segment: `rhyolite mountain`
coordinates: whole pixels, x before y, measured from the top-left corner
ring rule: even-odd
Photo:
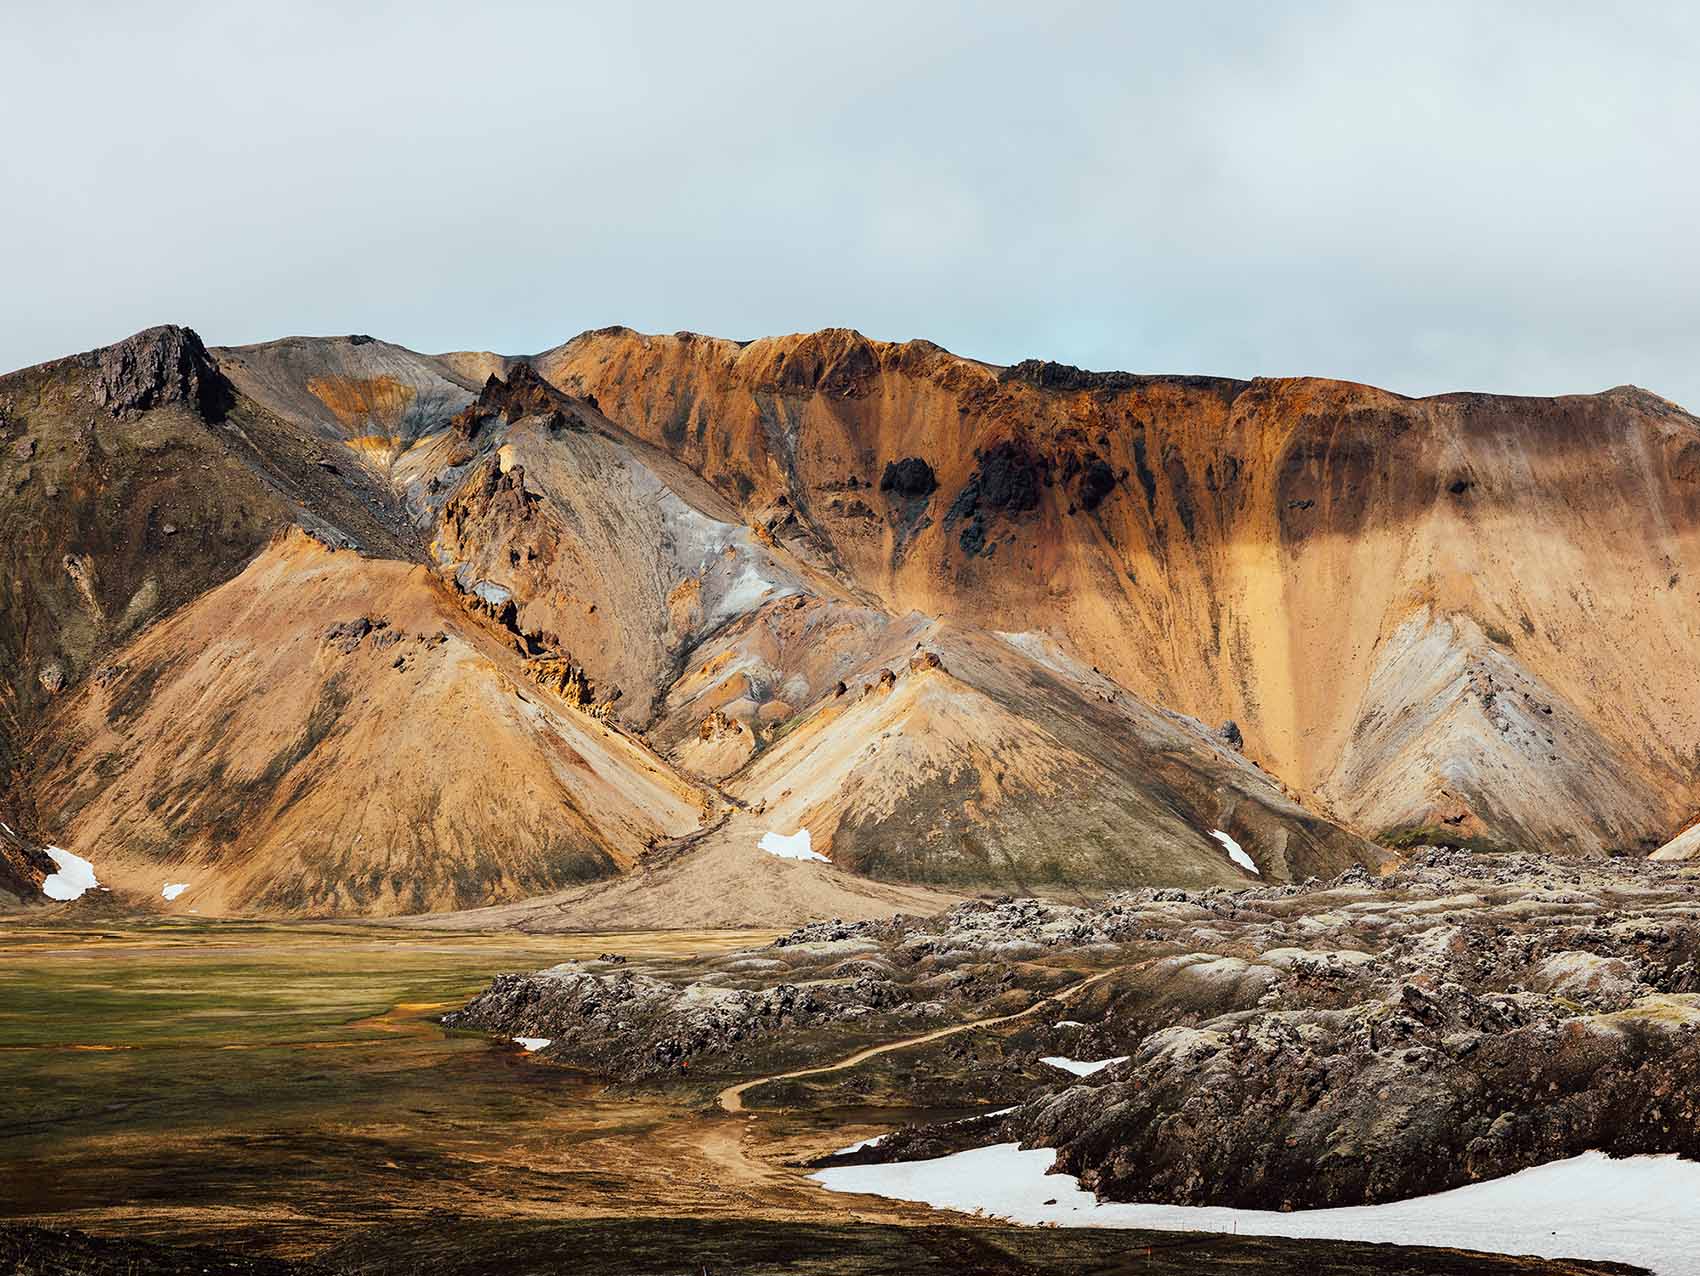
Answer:
[[[1634,387],[1546,400],[1460,393],[1416,400],[1342,381],[1106,375],[1036,361],[1005,368],[840,330],[747,342],[602,329],[535,356],[422,355],[370,337],[301,338],[209,351],[190,330],[169,327],[0,378],[0,731],[1,889],[37,900],[47,843],[81,854],[119,895],[157,899],[166,879],[191,884],[173,907],[289,914],[398,914],[477,909],[468,924],[632,926],[774,922],[931,909],[965,891],[1012,890],[1078,897],[1125,885],[1229,886],[1252,881],[1215,833],[1240,844],[1267,881],[1329,876],[1424,841],[1569,855],[1646,854],[1683,832],[1700,808],[1700,420]],[[757,848],[763,833],[805,830],[830,863],[783,861]]]

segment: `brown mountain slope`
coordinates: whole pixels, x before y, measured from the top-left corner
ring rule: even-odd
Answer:
[[[386,490],[325,459],[319,444],[295,426],[234,391],[191,331],[163,326],[114,345],[0,377],[0,822],[20,831],[37,824],[14,771],[30,760],[23,742],[55,699],[94,674],[107,654],[158,618],[232,576],[278,531],[296,522],[333,543],[362,544],[399,557],[408,554],[411,537],[399,535]]]
[[[1133,721],[1092,716],[1098,695],[1066,694],[1058,684],[1022,700],[1013,692],[1046,675],[1017,643],[981,644],[994,654],[917,705],[900,693],[877,727],[940,746],[926,758],[896,753],[845,769],[875,726],[855,714],[838,723],[838,681],[903,671],[923,632],[877,605],[777,504],[770,528],[744,524],[735,505],[680,460],[620,429],[587,401],[563,395],[517,364],[506,383],[492,381],[450,427],[475,459],[446,474],[463,475],[440,505],[430,550],[439,572],[496,608],[511,608],[513,629],[541,648],[570,652],[596,689],[593,698],[639,729],[679,766],[753,809],[780,803],[771,820],[725,834],[753,845],[763,831],[810,830],[840,863],[881,878],[979,886],[1095,889],[1134,881],[1239,882],[1247,879],[1207,834],[1243,791],[1254,855],[1266,851],[1272,874],[1332,872],[1379,857],[1364,843],[1304,813],[1235,753],[1218,749],[1207,767],[1170,767],[1172,784],[1158,761],[1180,749],[1149,710]],[[442,445],[424,437],[396,463],[398,472]],[[969,752],[942,743],[987,733]],[[1047,761],[1021,776],[1024,750]],[[699,857],[724,840],[716,836],[696,844]],[[985,801],[982,789],[1002,785],[999,801]],[[1108,748],[1111,764],[1089,761]],[[944,649],[972,636],[951,634]]]
[[[1634,388],[1549,400],[1456,394],[1415,401],[1360,385],[1312,380],[1235,381],[1090,373],[1037,362],[1002,370],[954,357],[927,343],[882,344],[842,330],[752,342],[593,331],[534,359],[544,376],[690,464],[787,543],[832,562],[886,604],[996,630],[1043,629],[1135,693],[1206,719],[1238,721],[1252,756],[1358,828],[1387,836],[1423,829],[1560,852],[1658,846],[1698,804],[1700,704],[1689,685],[1700,651],[1700,423],[1673,405]]]
[[[704,705],[746,728],[731,738],[752,750],[721,783],[727,792],[761,809],[774,831],[809,830],[813,848],[869,876],[959,886],[995,883],[1022,891],[1089,893],[1108,884],[1244,885],[1253,876],[1230,860],[1211,831],[1224,830],[1249,849],[1261,872],[1281,881],[1331,875],[1379,857],[1368,847],[1288,800],[1278,785],[1195,721],[1160,712],[1067,658],[1039,634],[993,635],[912,615],[871,625],[872,614],[801,599],[777,602],[703,646],[675,690],[691,698],[653,734],[658,740]],[[704,731],[685,733],[672,756],[703,766]]]
[[[369,338],[295,339],[209,353],[185,330],[168,329],[2,379],[16,541],[2,656],[15,770],[5,809],[30,816],[27,836],[87,853],[121,885],[155,892],[163,869],[193,883],[206,907],[305,912],[484,908],[542,895],[526,925],[800,920],[814,909],[881,912],[944,898],[919,887],[1087,892],[1136,883],[1229,884],[1250,880],[1215,834],[1236,841],[1268,880],[1322,876],[1386,856],[1341,826],[1396,842],[1439,837],[1575,852],[1660,845],[1700,806],[1700,709],[1685,679],[1700,653],[1700,423],[1641,390],[1545,401],[1457,395],[1417,401],[1346,383],[1096,375],[1039,363],[993,369],[923,343],[881,344],[844,331],[739,343],[602,330],[534,358],[421,354]],[[830,863],[774,860],[758,841],[806,830]]]
[[[39,817],[29,836],[90,858],[105,885],[156,901],[167,880],[190,883],[173,907],[314,914],[501,907],[540,896],[537,908],[471,916],[535,926],[795,923],[828,911],[861,916],[937,906],[951,896],[902,883],[1087,892],[1134,882],[1235,883],[1252,879],[1209,833],[1229,829],[1267,877],[1282,879],[1381,861],[1380,851],[1297,806],[1272,781],[1197,725],[1156,711],[1038,642],[895,613],[777,491],[758,522],[685,458],[636,435],[519,362],[420,355],[368,338],[296,339],[206,354],[192,334],[172,328],[8,379],[70,409],[30,409],[32,430],[74,418],[88,377],[141,368],[118,421],[117,520],[137,518],[135,441],[172,428],[228,476],[195,489],[210,502],[260,511],[222,557],[180,560],[198,571],[160,603],[75,645],[70,624],[51,629],[58,649],[75,650],[64,680],[17,719],[22,761],[11,799]],[[112,578],[130,561],[160,572],[180,562],[164,528],[156,539],[113,536],[66,579]],[[67,588],[52,570],[75,536],[28,509],[46,566],[18,585],[40,606]],[[779,860],[758,846],[766,833],[816,835],[829,862]],[[507,374],[475,388],[465,372],[486,366]],[[850,705],[846,679],[874,688]]]
[[[695,829],[702,811],[696,789],[657,764],[640,744],[590,718],[543,687],[521,680],[504,632],[463,607],[422,567],[332,551],[292,531],[236,577],[150,630],[62,705],[49,731],[57,747],[41,754],[35,796],[69,831],[61,844],[96,863],[103,883],[156,896],[167,880],[191,884],[184,903],[222,911],[401,913],[519,898],[619,872],[632,864],[647,844]]]

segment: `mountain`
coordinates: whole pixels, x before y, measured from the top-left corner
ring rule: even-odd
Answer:
[[[1018,890],[1082,897],[1118,887],[1298,880],[1391,862],[1389,847],[1436,840],[1574,854],[1653,850],[1700,811],[1700,710],[1686,684],[1700,650],[1700,422],[1643,390],[1539,401],[1464,394],[1414,400],[1347,383],[1093,374],[1042,362],[996,369],[922,342],[882,343],[840,330],[745,343],[602,329],[535,356],[423,355],[368,337],[302,338],[210,351],[188,329],[166,328],[0,379],[0,517],[9,530],[0,637],[0,817],[23,835],[1,888],[31,898],[48,842],[85,857],[118,893],[158,900],[166,880],[190,883],[173,906],[297,915],[438,913],[442,924],[595,927],[758,923],[931,910],[964,892]],[[804,831],[813,859],[778,859],[759,843]]]
[[[1365,386],[1313,379],[1239,380],[1099,374],[1036,361],[999,369],[955,357],[926,342],[879,343],[845,330],[737,344],[608,330],[586,334],[533,360],[544,375],[690,463],[760,517],[845,570],[894,610],[913,608],[994,630],[1042,629],[1135,694],[1210,721],[1235,720],[1251,756],[1345,824],[1394,842],[1432,833],[1556,852],[1653,849],[1700,807],[1700,702],[1689,685],[1700,647],[1700,422],[1673,404],[1634,387],[1548,400],[1460,393],[1414,400]],[[885,482],[888,464],[908,456],[927,464],[938,489],[922,501]]]

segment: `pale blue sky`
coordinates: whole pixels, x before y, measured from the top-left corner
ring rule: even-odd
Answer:
[[[368,332],[424,350],[475,347],[527,353],[604,323],[745,337],[839,324],[891,339],[919,336],[996,363],[1036,355],[1103,369],[1346,376],[1414,394],[1461,388],[1556,394],[1632,382],[1700,407],[1700,175],[1700,17],[1693,6],[1446,5],[734,4],[199,4],[175,0],[8,13],[0,46],[0,232],[9,304],[0,313],[0,366],[17,367],[167,321],[189,323],[215,344],[303,333]]]

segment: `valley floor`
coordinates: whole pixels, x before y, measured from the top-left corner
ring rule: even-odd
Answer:
[[[957,1105],[903,1106],[888,1087],[874,1104],[765,1086],[747,1111],[728,1111],[708,1077],[614,1084],[550,1063],[481,1032],[444,1030],[437,1020],[504,970],[608,956],[680,976],[772,938],[770,933],[655,932],[597,936],[449,935],[379,928],[159,922],[67,930],[14,925],[0,932],[0,1109],[0,1266],[23,1273],[240,1272],[258,1273],[543,1272],[782,1272],[828,1273],[1216,1271],[1269,1273],[1594,1272],[1617,1268],[1334,1242],[1150,1233],[1038,1231],[940,1213],[912,1203],[828,1192],[809,1177],[809,1163],[862,1133],[957,1119],[978,1110]]]

